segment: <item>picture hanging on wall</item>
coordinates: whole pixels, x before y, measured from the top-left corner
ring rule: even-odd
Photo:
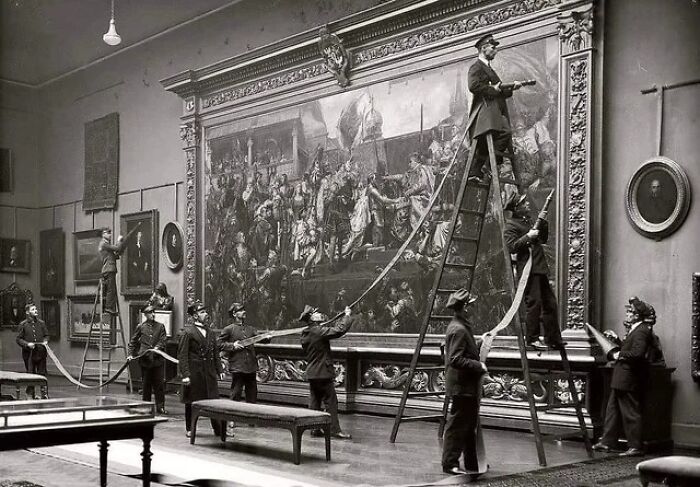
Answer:
[[[40,231],[40,294],[44,296],[61,297],[65,292],[65,234],[61,228]]]
[[[151,295],[157,283],[158,273],[158,264],[157,239],[159,234],[157,209],[134,213],[120,216],[121,234],[125,236],[126,240],[124,251],[121,260],[121,285],[122,293],[126,295]]]
[[[41,300],[41,316],[48,329],[50,340],[60,340],[60,304],[58,300]]]
[[[9,193],[13,192],[13,165],[12,150],[8,148],[0,148],[0,193]]]
[[[0,239],[0,272],[23,273],[30,273],[30,248],[31,244],[30,240],[4,239]]]
[[[171,270],[176,271],[182,267],[183,263],[184,252],[183,248],[184,236],[183,230],[179,223],[175,222],[168,222],[163,229],[161,248],[166,264]]]
[[[6,288],[0,291],[0,327],[16,329],[20,323],[26,318],[25,305],[33,302],[33,296],[31,291],[20,289],[14,281]]]
[[[102,267],[102,260],[98,248],[100,242],[102,238],[100,229],[74,232],[74,257],[73,261],[74,267],[74,281],[77,283],[94,283],[100,279]]]

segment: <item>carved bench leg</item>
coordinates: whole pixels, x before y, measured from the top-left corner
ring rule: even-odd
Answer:
[[[299,465],[301,456],[301,443],[303,432],[304,430],[298,428],[294,428],[291,430],[293,439],[293,460],[295,465]]]
[[[195,440],[196,436],[197,426],[199,415],[199,409],[197,409],[193,408],[190,429],[191,433],[190,440],[190,444],[195,444]]]
[[[326,461],[329,462],[331,461],[331,436],[330,429],[331,429],[330,425],[326,425],[323,429],[324,433],[325,441],[326,457]]]
[[[222,442],[225,442],[227,437],[227,427],[228,421],[225,419],[220,421],[220,437]]]

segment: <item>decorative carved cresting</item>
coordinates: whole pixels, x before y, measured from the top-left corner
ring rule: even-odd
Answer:
[[[269,382],[273,381],[282,382],[306,382],[306,370],[308,363],[306,360],[294,359],[275,359],[268,355],[258,355],[258,368],[257,379],[261,382]],[[336,386],[344,386],[346,379],[346,368],[344,363],[338,362],[334,362],[335,376],[334,382]]]
[[[523,0],[507,6],[500,8],[478,13],[453,22],[422,30],[373,47],[359,50],[353,54],[353,66],[358,66],[369,61],[382,58],[405,51],[413,49],[491,26],[549,8],[560,4],[562,0]]]
[[[696,383],[700,383],[700,273],[694,273],[692,277],[692,318],[691,369],[692,378]]]
[[[405,366],[400,366],[393,364],[374,365],[370,364],[366,371],[363,373],[361,387],[371,389],[373,388],[378,389],[399,390],[403,388],[408,378],[409,368]],[[434,372],[419,371],[414,373],[410,386],[411,391],[421,392],[430,391],[444,391],[445,386],[444,371]]]
[[[183,142],[186,160],[186,180],[185,184],[186,200],[186,212],[185,235],[186,242],[185,267],[185,303],[192,303],[196,298],[196,258],[197,246],[196,242],[197,210],[196,190],[197,180],[197,154],[200,138],[199,124],[196,120],[180,126],[180,135]]]
[[[559,24],[558,29],[562,44],[567,50],[566,52],[574,52],[591,47],[593,32],[593,6],[584,11],[573,11],[559,17]]]
[[[333,74],[341,87],[349,86],[348,73],[350,66],[350,57],[341,40],[337,35],[330,33],[326,25],[319,30],[319,38],[318,45],[320,53],[329,72]]]

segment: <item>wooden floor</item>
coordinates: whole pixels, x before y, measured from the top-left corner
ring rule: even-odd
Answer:
[[[440,464],[441,444],[437,437],[437,424],[421,422],[402,424],[395,445],[388,441],[394,418],[359,415],[341,415],[342,428],[354,436],[351,441],[333,440],[331,463],[325,462],[324,440],[304,434],[301,466],[292,464],[292,438],[287,430],[239,425],[234,429],[235,436],[223,444],[214,436],[206,418],[200,421],[196,445],[190,445],[184,430],[184,409],[175,395],[168,395],[167,402],[169,421],[157,427],[154,443],[153,472],[166,475],[162,482],[170,483],[203,478],[227,479],[236,482],[229,485],[320,486],[362,486],[450,485],[458,480],[442,473]],[[7,479],[29,481],[45,487],[69,485],[98,485],[98,451],[96,445],[86,444],[3,453],[0,463],[0,481]],[[488,429],[485,438],[490,470],[480,483],[512,474],[540,469],[532,435],[522,432]],[[111,443],[109,451],[109,485],[122,486],[140,485],[140,481],[124,476],[140,472],[140,445],[136,440]],[[546,451],[549,466],[570,464],[588,459],[582,443],[574,441],[559,442],[547,440]],[[50,388],[52,398],[83,395],[67,383],[52,377]],[[110,386],[109,395],[125,396],[123,385]]]

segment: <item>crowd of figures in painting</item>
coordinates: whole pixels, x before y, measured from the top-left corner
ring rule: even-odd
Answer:
[[[337,313],[361,294],[396,252],[419,220],[441,179],[447,179],[434,207],[396,267],[357,307],[361,317],[352,332],[381,333],[416,333],[428,306],[427,295],[438,267],[470,143],[462,138],[467,124],[470,99],[466,74],[473,59],[313,100],[294,107],[233,122],[209,131],[206,140],[203,201],[205,214],[205,300],[212,310],[216,328],[227,324],[226,309],[234,301],[247,303],[248,321],[261,329],[279,329],[292,325],[305,303],[319,306],[325,313]],[[516,175],[538,205],[557,182],[558,51],[556,38],[547,38],[503,50],[492,64],[503,80],[536,79],[536,86],[523,88],[509,101],[515,151]],[[498,321],[509,304],[501,248],[501,238],[491,203],[486,215],[473,290],[482,297],[476,307],[477,324],[485,329]],[[457,170],[447,174],[446,169],[455,156]],[[556,233],[556,219],[551,217],[550,226]],[[556,249],[548,247],[550,261]],[[459,220],[460,227],[472,224]]]

